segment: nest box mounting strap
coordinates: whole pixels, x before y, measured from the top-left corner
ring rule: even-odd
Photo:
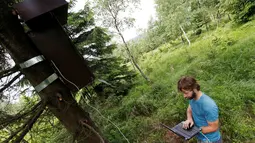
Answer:
[[[35,87],[34,87],[37,92],[39,92],[43,90],[44,89],[58,78],[58,77],[56,73],[54,73],[51,75]],[[18,65],[22,68],[22,69],[31,67],[32,66],[40,62],[45,60],[45,59],[43,55],[39,55],[39,56],[34,57]]]
[[[51,75],[46,79],[36,86],[35,89],[38,93],[39,92],[41,91],[48,86],[58,78],[57,74],[55,73],[54,73]]]
[[[39,56],[34,57],[18,65],[22,68],[22,69],[30,67],[42,61],[44,61],[45,57],[44,59],[43,55],[39,55]]]

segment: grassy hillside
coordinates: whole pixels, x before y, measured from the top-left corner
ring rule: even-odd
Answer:
[[[226,25],[222,28],[203,34],[193,42],[191,46],[181,45],[173,46],[170,44],[163,45],[155,50],[140,57],[139,63],[141,67],[150,78],[152,82],[148,84],[142,79],[138,79],[136,85],[132,88],[127,96],[123,98],[119,97],[109,97],[105,103],[98,104],[97,108],[99,108],[103,115],[117,125],[130,142],[146,142],[150,143],[155,142],[183,142],[175,136],[159,126],[160,121],[161,122],[171,126],[181,121],[186,119],[185,112],[188,105],[188,101],[184,99],[181,94],[177,92],[176,83],[182,75],[191,75],[197,78],[201,86],[201,90],[213,98],[219,106],[220,114],[221,131],[223,135],[224,142],[255,142],[255,46],[255,21],[253,21],[241,26],[234,26],[230,23]],[[110,142],[115,143],[126,142],[125,138],[122,136],[114,126],[95,112],[93,117],[100,127],[103,127],[103,131]]]

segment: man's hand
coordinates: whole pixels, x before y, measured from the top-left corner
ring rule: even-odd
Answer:
[[[187,119],[187,120],[183,122],[183,127],[184,129],[188,129],[192,127],[194,125],[194,121],[191,119]]]
[[[194,124],[194,122],[192,116],[192,110],[190,104],[187,109],[187,120],[183,122],[183,127],[184,129],[188,129],[192,127]]]

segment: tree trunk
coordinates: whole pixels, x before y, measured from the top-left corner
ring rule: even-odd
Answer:
[[[190,47],[190,41],[187,36],[185,31],[183,29],[181,25],[179,25],[181,30],[183,33],[185,37],[188,42],[188,43]]]
[[[129,59],[130,57],[131,64],[135,66],[146,81],[150,81],[149,79],[143,72],[140,68],[138,64],[136,62],[133,56],[130,51],[128,46],[119,28],[119,23],[118,25],[117,18],[118,12],[116,13],[112,10],[110,5],[109,4],[108,2],[107,6],[108,10],[110,13],[114,21],[114,27],[117,31],[117,32],[121,38],[128,53]]]
[[[232,20],[229,13],[227,14],[228,16],[229,21],[231,21]]]
[[[209,28],[208,23],[205,16],[203,16],[203,20],[206,27],[206,31],[209,31]]]
[[[143,72],[139,66],[136,62],[133,56],[130,51],[128,46],[123,36],[117,26],[116,28],[117,30],[119,35],[120,35],[121,38],[127,51],[129,56],[130,56],[131,62],[132,64],[133,62],[133,64],[138,70],[146,81],[150,81],[150,80]]]
[[[183,44],[185,44],[185,42],[183,38],[182,33],[180,33],[181,35],[181,39]]]
[[[216,16],[217,16],[217,29],[219,27],[221,19],[221,15],[218,9]]]
[[[205,24],[206,27],[206,31],[209,31],[209,27],[207,21]]]
[[[77,142],[80,143],[86,142],[87,143],[95,143],[104,142],[99,134],[99,130],[91,119],[88,113],[83,110],[77,103],[73,97],[69,89],[58,79],[46,88],[39,93],[39,95],[43,101],[46,101],[46,105],[51,112],[55,115],[66,128],[70,132],[73,134]],[[7,6],[6,2],[0,2],[0,42],[6,47],[8,52],[11,56],[17,65],[23,62],[41,54],[39,52],[29,38],[24,32],[24,30],[19,21],[17,17],[13,15],[11,11]],[[50,76],[54,72],[50,65],[48,61],[44,61],[27,69],[22,69],[21,71],[34,87],[43,81]]]

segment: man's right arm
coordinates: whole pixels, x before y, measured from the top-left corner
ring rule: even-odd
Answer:
[[[183,128],[187,129],[188,128],[194,125],[194,122],[192,116],[192,110],[190,106],[190,104],[187,109],[187,119],[183,124]]]
[[[193,122],[192,114],[192,110],[190,104],[187,109],[187,120],[192,120]]]

